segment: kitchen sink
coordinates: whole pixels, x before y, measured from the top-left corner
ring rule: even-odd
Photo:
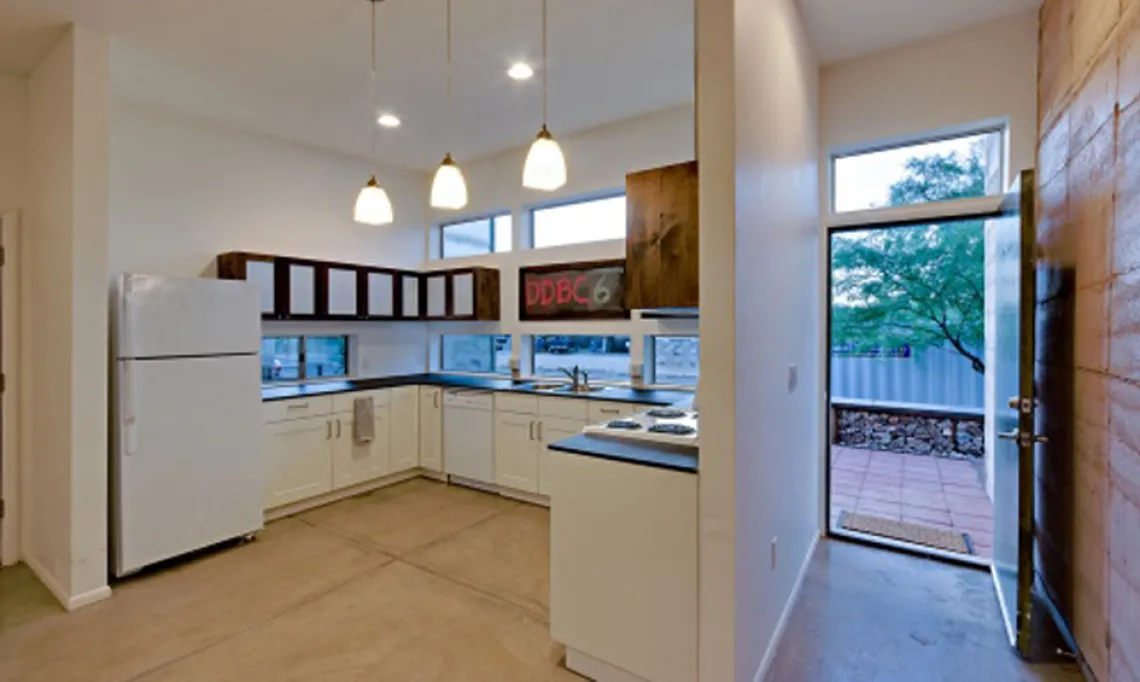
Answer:
[[[558,382],[556,383],[527,383],[520,386],[520,388],[537,391],[545,391],[549,392],[565,390],[569,389],[569,385],[562,382]]]
[[[581,386],[575,389],[567,385],[563,385],[559,389],[553,389],[557,392],[570,393],[581,393],[590,394],[600,392],[605,390],[606,386]]]

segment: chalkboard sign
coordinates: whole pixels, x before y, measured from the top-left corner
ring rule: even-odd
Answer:
[[[521,268],[519,280],[519,315],[521,320],[557,320],[574,319],[629,318],[630,314],[625,305],[624,279],[625,273],[625,260],[615,260],[569,263]]]

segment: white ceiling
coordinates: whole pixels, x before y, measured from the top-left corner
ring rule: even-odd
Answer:
[[[890,47],[911,43],[927,38],[952,32],[966,27],[1039,7],[1042,0],[799,0],[806,25],[818,58],[825,64],[842,61]]]
[[[59,37],[69,20],[89,25],[113,35],[113,80],[122,94],[220,122],[365,157],[376,112],[391,110],[405,122],[399,130],[378,132],[378,157],[394,165],[429,170],[437,164],[446,148],[444,0],[385,0],[380,6],[380,106],[371,106],[369,88],[369,2],[365,0],[0,0],[0,72],[28,73]],[[693,0],[550,0],[550,121],[554,134],[564,134],[693,101]],[[540,0],[454,0],[455,110],[451,149],[460,162],[527,144],[540,124],[540,79],[518,84],[504,76],[509,62],[520,58],[540,66]],[[830,62],[913,41],[1036,6],[1040,0],[799,0],[821,61]]]

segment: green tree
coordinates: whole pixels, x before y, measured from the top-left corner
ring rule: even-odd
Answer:
[[[916,351],[948,345],[971,362],[973,369],[982,374],[986,367],[979,353],[984,339],[984,237],[982,221],[959,221],[950,223],[860,231],[836,236],[833,241],[833,291],[832,344],[856,350],[887,349],[907,344]],[[905,176],[890,188],[891,206],[984,195],[985,179],[978,146],[965,158],[953,153],[908,159]]]

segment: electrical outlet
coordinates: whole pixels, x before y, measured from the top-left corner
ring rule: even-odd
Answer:
[[[778,537],[773,537],[771,544],[771,569],[774,570],[777,568],[778,546]]]

